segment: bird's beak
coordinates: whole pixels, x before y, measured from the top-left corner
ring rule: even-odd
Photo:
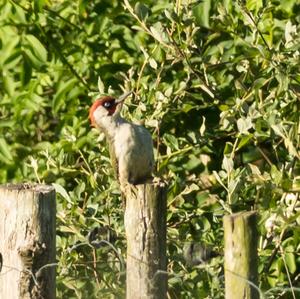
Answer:
[[[124,101],[128,96],[132,94],[132,91],[128,91],[130,92],[126,92],[126,93],[122,95],[117,99],[116,100],[115,102],[118,103],[120,103]]]

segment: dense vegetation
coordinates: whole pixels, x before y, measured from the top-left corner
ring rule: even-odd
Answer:
[[[114,177],[103,135],[91,128],[87,117],[89,106],[99,94],[119,95],[126,90],[134,90],[134,96],[126,101],[125,116],[133,121],[143,121],[152,133],[156,151],[157,172],[169,182],[168,205],[168,246],[169,298],[223,298],[224,284],[221,256],[207,264],[196,268],[187,266],[181,257],[184,243],[191,240],[202,242],[222,251],[222,215],[233,212],[254,209],[259,211],[259,258],[260,288],[267,298],[297,298],[300,285],[300,205],[299,201],[300,181],[299,145],[300,141],[300,5],[298,0],[248,0],[242,1],[220,0],[215,1],[171,0],[122,1],[114,0],[77,1],[65,0],[0,0],[0,182],[35,181],[54,185],[58,194],[57,203],[57,298],[123,298],[125,277],[124,267],[125,247],[122,206],[119,189]],[[101,226],[102,237],[111,244],[96,249],[87,243],[87,236],[92,229]]]

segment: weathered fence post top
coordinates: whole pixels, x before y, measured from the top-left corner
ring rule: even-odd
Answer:
[[[0,185],[0,229],[1,233],[0,244],[0,252],[2,260],[2,266],[0,278],[0,298],[29,299],[55,299],[55,224],[56,214],[55,191],[53,187],[45,185],[23,183],[25,184],[12,184]]]
[[[127,242],[127,254],[126,299],[162,299],[166,298],[167,290],[167,281],[166,268],[167,264],[166,253],[166,208],[167,206],[166,185],[160,181],[155,183],[133,186],[129,184],[125,190],[126,203],[125,218],[125,227]]]
[[[225,292],[225,299],[258,299],[260,294],[258,289],[257,250],[258,235],[256,226],[257,214],[255,211],[246,211],[224,216],[223,220],[224,232],[224,248]]]
[[[32,183],[19,183],[17,184],[2,184],[0,185],[0,189],[2,189],[14,191],[22,191],[27,190],[33,192],[45,193],[49,192],[53,192],[55,191],[53,186],[49,185],[40,184]]]

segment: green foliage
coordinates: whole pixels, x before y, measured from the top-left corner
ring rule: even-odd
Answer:
[[[171,298],[222,298],[224,294],[222,258],[216,258],[209,264],[198,269],[186,267],[182,259],[183,242],[197,240],[222,249],[222,218],[224,214],[242,210],[257,209],[260,215],[260,289],[271,296],[289,298],[292,293],[285,288],[299,287],[300,250],[299,215],[300,167],[299,159],[300,127],[299,1],[295,0],[283,1],[239,1],[223,0],[185,1],[149,0],[141,2],[124,0],[70,1],[27,1],[1,0],[0,5],[0,182],[38,181],[54,185],[58,194],[57,205],[57,298],[123,298],[125,277],[123,257],[125,252],[123,210],[118,186],[114,178],[103,136],[90,127],[87,117],[88,109],[98,92],[118,95],[125,90],[134,90],[134,97],[126,102],[125,116],[136,121],[143,119],[153,134],[156,151],[158,173],[169,181],[168,215],[169,293]],[[98,225],[109,228],[114,234],[112,246],[103,246],[97,250],[88,244],[86,237],[90,230]]]

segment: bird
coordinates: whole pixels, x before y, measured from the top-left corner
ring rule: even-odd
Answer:
[[[154,166],[154,160],[153,141],[150,133],[144,126],[132,123],[125,119],[120,115],[124,100],[133,92],[127,92],[117,99],[111,96],[104,96],[97,99],[90,108],[89,113],[89,118],[92,126],[93,126],[104,132],[109,147],[110,157],[118,180],[119,180],[121,187],[127,184],[136,185],[143,184],[151,179]]]

